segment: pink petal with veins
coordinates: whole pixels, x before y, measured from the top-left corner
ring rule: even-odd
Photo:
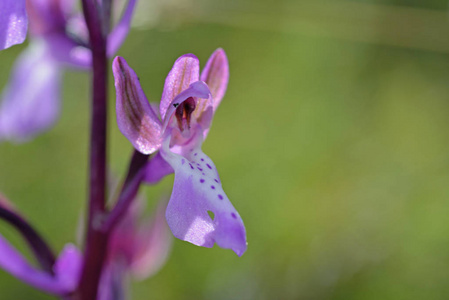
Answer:
[[[113,72],[115,80],[116,94],[116,111],[118,127],[124,136],[133,144],[134,148],[144,154],[150,154],[156,151],[160,146],[161,123],[158,118],[157,114],[153,111],[140,85],[139,79],[135,73],[128,65],[124,59],[120,57],[116,57],[113,62]]]

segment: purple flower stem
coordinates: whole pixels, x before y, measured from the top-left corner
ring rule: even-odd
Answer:
[[[113,230],[114,226],[118,224],[127,211],[129,207],[135,198],[144,175],[145,168],[144,168],[148,160],[149,155],[145,155],[136,150],[134,150],[129,167],[128,172],[118,199],[116,204],[110,213],[107,219],[104,224],[104,231],[109,232]]]
[[[103,31],[105,34],[109,33],[110,29],[111,21],[110,21],[112,5],[112,0],[102,0],[102,24]]]
[[[98,11],[99,8],[97,0],[82,0],[83,11],[89,33],[89,38],[93,61],[92,102],[92,111],[90,145],[90,165],[88,217],[87,232],[87,240],[85,246],[84,260],[81,277],[79,285],[79,299],[84,300],[91,300],[97,298],[98,285],[104,261],[108,239],[108,234],[102,231],[102,222],[105,212],[105,203],[106,195],[105,191],[106,179],[106,141],[107,119],[107,76],[106,35],[103,31],[102,24],[102,20],[103,14]]]
[[[53,275],[53,266],[55,262],[55,257],[48,245],[44,240],[31,225],[15,212],[4,207],[0,206],[0,219],[4,220],[17,229],[22,235],[30,247],[37,260],[43,269]]]
[[[146,164],[148,160],[149,156],[150,155],[147,155],[143,154],[136,150],[134,150],[129,166],[127,176],[123,185],[121,193],[123,193],[124,190],[130,183],[139,172]]]

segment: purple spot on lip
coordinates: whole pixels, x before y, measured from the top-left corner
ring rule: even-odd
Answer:
[[[202,161],[204,162],[204,159],[202,157],[201,160]]]
[[[212,167],[208,164],[206,164],[209,169],[212,169]]]
[[[185,162],[185,159],[182,159],[181,164],[182,162],[182,166]]]
[[[218,183],[220,182],[216,179],[213,180],[217,183]]]
[[[237,217],[235,213],[231,213],[231,215],[235,220]]]
[[[223,196],[220,194],[219,193],[218,198],[221,200],[223,200]]]
[[[198,167],[197,168],[198,170],[203,171],[203,169]]]
[[[191,169],[193,170],[195,168],[189,163]]]
[[[197,156],[198,153],[195,153],[194,156]]]
[[[205,176],[205,173],[202,173],[203,176]]]
[[[211,189],[215,189],[215,186],[211,185]]]
[[[204,179],[200,179],[200,183],[204,183],[206,181]]]

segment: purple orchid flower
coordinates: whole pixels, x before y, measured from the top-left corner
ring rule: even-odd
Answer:
[[[30,23],[30,44],[19,57],[15,64],[10,81],[4,90],[2,95],[3,101],[0,107],[0,140],[9,140],[19,142],[26,141],[51,127],[59,117],[60,107],[60,88],[63,71],[67,67],[86,70],[90,67],[92,58],[88,43],[88,35],[85,22],[81,14],[74,12],[75,0],[27,0],[27,7]],[[129,0],[121,19],[108,36],[107,52],[110,57],[116,52],[126,37],[128,32],[136,0]],[[10,0],[5,3],[13,2],[25,2],[18,0]],[[5,5],[2,0],[0,6]]]
[[[76,289],[81,269],[82,256],[75,246],[69,244],[65,246],[58,258],[53,268],[54,275],[44,271],[35,268],[11,245],[0,235],[0,267],[22,281],[36,288],[48,293],[61,296],[66,295],[72,292]]]
[[[141,280],[153,275],[163,266],[167,258],[171,248],[172,242],[168,227],[164,218],[164,210],[166,206],[166,202],[162,201],[154,214],[152,218],[139,219],[143,210],[143,203],[142,199],[138,197],[135,201],[122,220],[113,232],[110,238],[108,248],[108,252],[104,268],[101,276],[97,300],[111,300],[126,299],[129,275],[131,275],[135,278]]]
[[[22,43],[25,39],[27,30],[28,22],[25,5],[25,0],[2,0],[0,3],[0,50],[8,48],[16,44]]]
[[[139,152],[149,154],[160,151],[150,162],[148,170],[151,174],[148,181],[155,181],[174,170],[175,175],[173,191],[166,212],[167,222],[174,236],[199,246],[212,247],[216,242],[220,247],[232,249],[240,257],[246,250],[247,246],[245,228],[242,220],[224,192],[215,166],[211,159],[202,152],[201,146],[208,133],[214,113],[223,97],[227,87],[229,71],[226,55],[221,48],[213,53],[200,76],[199,71],[199,60],[192,54],[183,55],[175,63],[166,80],[159,108],[161,119],[146,98],[135,73],[122,57],[116,57],[113,63],[117,100],[116,105],[118,128]],[[213,213],[213,217],[209,217],[209,212]]]

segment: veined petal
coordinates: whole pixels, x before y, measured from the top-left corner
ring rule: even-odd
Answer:
[[[199,246],[210,247],[216,242],[219,247],[232,249],[240,257],[247,249],[245,228],[242,220],[224,192],[217,172],[212,160],[201,151],[202,138],[200,134],[196,134],[196,140],[192,140],[191,146],[187,144],[183,149],[183,156],[173,152],[169,149],[169,137],[164,142],[161,151],[163,158],[174,168],[175,176],[173,189],[166,213],[167,222],[175,237],[192,243]],[[213,213],[213,217],[209,216],[208,212]]]
[[[169,123],[172,116],[176,110],[177,107],[183,102],[189,98],[201,98],[208,99],[210,95],[210,91],[205,83],[200,81],[198,81],[193,83],[174,98],[165,111],[165,114],[163,118],[163,130],[164,132]],[[161,104],[162,106],[162,101]]]
[[[107,54],[110,58],[116,53],[124,41],[129,31],[133,13],[135,8],[136,0],[129,0],[121,19],[109,35],[107,43]]]
[[[2,96],[3,100],[0,107],[0,139],[7,139],[17,141],[24,141],[30,139],[35,135],[51,127],[59,116],[60,106],[60,84],[61,70],[59,66],[53,59],[49,57],[46,43],[41,40],[35,40],[21,55],[15,65],[10,81],[4,91]]]
[[[228,83],[229,77],[229,66],[227,57],[225,52],[223,49],[219,48],[212,54],[207,63],[201,74],[201,80],[205,82],[208,85],[212,95],[213,101],[213,108],[214,112],[220,103],[226,91]]]
[[[155,184],[161,180],[166,176],[172,173],[173,173],[173,169],[162,157],[159,151],[154,157],[150,158],[146,166],[144,181],[149,184]]]
[[[195,55],[191,54],[185,54],[177,59],[167,77],[166,78],[164,88],[162,95],[160,106],[160,113],[161,117],[164,117],[168,108],[177,95],[185,90],[193,83],[199,80],[199,60]]]
[[[63,295],[73,291],[70,286],[63,285],[68,281],[59,281],[57,275],[54,277],[47,273],[36,269],[30,265],[22,255],[14,248],[0,235],[0,267],[22,281],[36,288],[52,294]],[[65,275],[66,279],[70,275]]]
[[[25,4],[25,0],[0,0],[0,50],[7,48],[13,45],[21,43],[25,40],[27,31],[28,21],[26,13]]]
[[[156,114],[152,109],[140,85],[139,79],[133,70],[128,65],[124,59],[120,57],[115,57],[113,64],[113,70],[115,81],[117,99],[116,104],[116,110],[118,127],[122,133],[133,145],[137,150],[144,154],[150,154],[156,151],[160,146],[161,123]]]

